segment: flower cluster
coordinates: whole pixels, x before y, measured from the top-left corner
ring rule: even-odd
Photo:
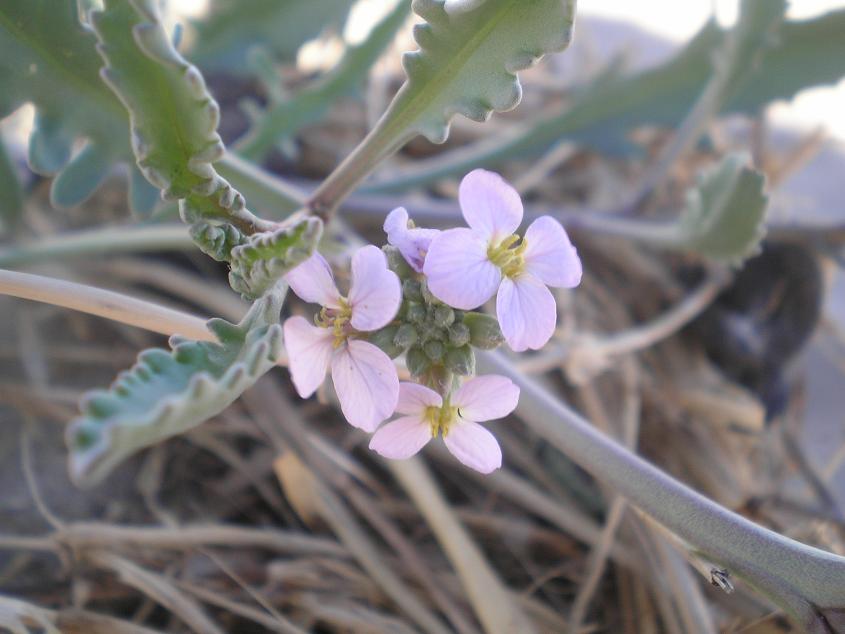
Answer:
[[[322,306],[313,323],[298,315],[285,320],[284,331],[293,383],[300,396],[307,399],[321,385],[329,369],[344,417],[354,426],[373,433],[369,448],[388,458],[401,459],[415,455],[430,439],[441,435],[448,450],[465,465],[486,474],[501,466],[501,451],[495,437],[478,423],[508,416],[517,405],[520,390],[507,378],[493,375],[475,377],[475,348],[489,350],[505,342],[515,351],[536,350],[547,344],[555,329],[557,308],[549,287],[572,288],[580,283],[582,264],[563,227],[549,215],[535,219],[521,238],[516,232],[524,216],[519,194],[497,174],[479,169],[468,174],[460,184],[459,202],[468,227],[442,231],[415,227],[402,207],[390,212],[383,226],[389,243],[381,250],[371,245],[361,249],[352,257],[349,295],[341,296],[327,261],[317,253],[286,276],[291,289],[302,300]],[[413,382],[400,382],[393,359],[403,355]],[[476,311],[496,294],[496,317]],[[379,428],[394,412],[403,415]]]

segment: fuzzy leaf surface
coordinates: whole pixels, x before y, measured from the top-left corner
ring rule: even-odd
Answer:
[[[231,250],[231,266],[229,281],[233,289],[248,298],[258,297],[269,289],[285,274],[311,256],[322,234],[322,222],[310,216],[289,227],[284,227],[272,232],[258,233]]]
[[[274,291],[255,303],[240,324],[235,325],[220,319],[211,319],[207,326],[217,339],[216,343],[192,341],[175,336],[170,339],[171,350],[149,349],[140,354],[137,363],[129,370],[120,374],[110,389],[90,392],[82,399],[80,416],[71,422],[66,437],[70,452],[70,471],[75,483],[84,486],[99,483],[119,464],[137,451],[195,427],[224,409],[273,366],[281,350],[282,332],[278,320],[284,292]]]

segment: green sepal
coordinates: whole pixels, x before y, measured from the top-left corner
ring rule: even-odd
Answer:
[[[282,330],[278,322],[285,291],[277,289],[255,303],[240,324],[232,324],[221,319],[211,319],[207,327],[218,338],[216,343],[191,341],[178,336],[170,337],[171,351],[152,349],[142,352],[134,366],[121,374],[109,389],[90,392],[82,398],[81,415],[70,423],[66,435],[70,453],[70,474],[80,487],[99,483],[122,461],[141,449],[193,428],[222,411],[274,365],[282,347]]]
[[[258,297],[274,285],[286,273],[304,261],[312,255],[322,234],[323,224],[318,218],[308,217],[290,226],[284,226],[274,231],[255,234],[231,250],[229,282],[233,289],[248,298]]]
[[[475,355],[472,349],[469,345],[465,345],[457,348],[451,347],[447,348],[444,360],[444,364],[448,370],[462,376],[469,376],[475,374]]]
[[[404,352],[404,348],[396,345],[395,340],[396,334],[399,329],[399,326],[391,325],[369,334],[367,341],[371,343],[379,348],[392,359],[396,358]]]
[[[417,346],[413,346],[407,351],[406,358],[406,365],[411,375],[416,377],[421,376],[426,373],[431,365],[430,360],[421,347]]]

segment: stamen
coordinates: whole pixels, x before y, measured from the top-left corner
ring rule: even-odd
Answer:
[[[448,401],[441,407],[431,406],[426,408],[425,412],[424,419],[429,425],[431,432],[432,438],[436,438],[438,435],[447,436],[452,423],[456,420],[457,408],[450,406]]]
[[[315,316],[314,321],[317,326],[323,328],[331,329],[334,336],[333,346],[336,350],[344,343],[350,333],[348,331],[347,325],[351,318],[352,311],[348,304],[342,298],[340,301],[341,309],[334,309],[325,307]]]
[[[513,246],[521,239],[518,235],[514,234],[509,236],[496,245],[491,245],[488,249],[487,255],[489,260],[494,264],[499,267],[503,275],[511,278],[516,277],[522,273],[525,267],[524,254],[527,244],[524,239],[517,246]]]

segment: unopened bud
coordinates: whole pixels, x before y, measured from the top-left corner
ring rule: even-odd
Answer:
[[[454,322],[455,318],[453,309],[445,305],[439,305],[434,310],[434,323],[441,328],[447,328]]]
[[[498,347],[504,340],[497,319],[492,316],[476,312],[469,312],[464,315],[463,323],[468,326],[470,333],[470,341],[471,345],[484,350],[489,350]]]
[[[422,347],[427,357],[432,361],[439,361],[443,357],[444,351],[444,346],[440,341],[434,340],[430,340]]]
[[[421,293],[424,301],[428,304],[440,303],[439,301],[429,290],[427,282],[423,281],[421,284]]]
[[[426,318],[426,309],[424,305],[412,302],[408,302],[406,312],[406,316],[409,321],[416,324],[421,324],[425,322]]]
[[[406,355],[406,365],[409,371],[412,376],[421,376],[430,368],[430,361],[426,355],[420,347],[416,346],[410,348]]]
[[[404,280],[402,283],[402,291],[405,299],[417,302],[422,300],[419,281],[410,278]]]
[[[461,322],[453,323],[448,331],[448,335],[450,344],[455,347],[462,347],[470,342],[471,335],[469,327],[465,324]]]
[[[390,245],[386,245],[382,247],[382,249],[386,256],[389,268],[398,275],[400,279],[405,279],[410,277],[413,275],[413,271],[398,249]]]
[[[395,333],[393,343],[400,349],[405,350],[409,348],[417,342],[418,338],[418,334],[413,325],[405,323],[401,325]]]
[[[377,331],[370,333],[368,337],[368,341],[382,350],[391,358],[395,358],[401,354],[405,348],[395,345],[395,339],[401,327],[393,326],[388,326]]]
[[[445,355],[445,366],[454,373],[465,376],[471,375],[475,373],[475,356],[473,351],[469,345],[465,345],[457,348],[449,348]]]

